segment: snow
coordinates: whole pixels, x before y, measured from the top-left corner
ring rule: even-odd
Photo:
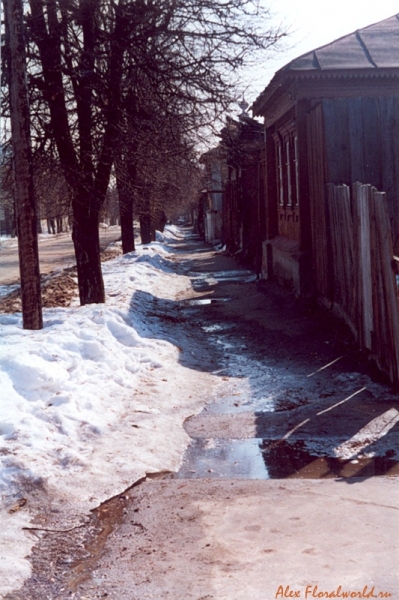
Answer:
[[[170,250],[163,242],[177,241],[181,235],[176,227],[169,225],[157,242],[103,264],[103,270],[107,299],[105,305],[74,306],[44,310],[44,328],[40,331],[23,331],[21,314],[0,314],[0,488],[3,508],[0,517],[2,544],[0,555],[0,595],[18,587],[29,574],[29,563],[25,558],[36,538],[21,527],[29,527],[29,510],[48,499],[53,513],[60,511],[58,518],[65,514],[72,525],[81,523],[86,513],[109,497],[121,492],[147,473],[178,468],[189,439],[181,424],[188,416],[199,412],[204,403],[204,384],[209,378],[207,394],[210,400],[214,379],[211,374],[199,373],[180,364],[180,346],[161,338],[160,319],[148,318],[146,312],[156,305],[159,312],[192,289],[189,278],[177,273]],[[27,506],[14,512],[16,501],[26,497]]]
[[[19,284],[15,284],[17,285],[0,285],[0,298],[7,295],[11,293],[20,287]]]

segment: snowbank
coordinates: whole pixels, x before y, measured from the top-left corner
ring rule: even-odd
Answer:
[[[171,224],[172,225],[167,225],[162,233],[160,231],[156,231],[156,236],[157,242],[167,242],[172,243],[178,240],[184,239],[184,235],[179,228],[175,225]]]
[[[36,539],[20,529],[29,522],[27,510],[36,507],[46,496],[53,511],[64,511],[68,508],[76,523],[81,522],[86,512],[107,498],[122,491],[145,473],[178,468],[188,438],[182,427],[183,420],[200,409],[203,403],[204,373],[199,374],[179,364],[181,348],[162,339],[158,319],[148,319],[147,314],[151,304],[173,303],[178,293],[182,294],[191,288],[190,279],[175,272],[169,249],[158,242],[103,264],[107,304],[44,310],[44,330],[35,332],[22,330],[21,314],[0,315],[0,487],[3,503],[0,524],[3,539],[0,554],[0,594],[15,588],[29,572],[29,563],[24,559]],[[21,510],[14,509],[22,499],[27,503]],[[165,232],[176,239],[178,231]]]

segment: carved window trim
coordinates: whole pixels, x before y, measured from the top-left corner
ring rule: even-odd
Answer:
[[[280,208],[284,208],[293,209],[299,206],[299,170],[298,139],[295,120],[293,120],[277,130],[273,135],[275,145],[276,157],[276,174],[277,194],[278,204]]]

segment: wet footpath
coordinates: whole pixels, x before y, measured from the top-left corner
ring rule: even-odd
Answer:
[[[188,368],[215,375],[215,387],[203,390],[204,410],[184,423],[191,442],[185,452],[179,473],[152,473],[94,511],[84,528],[42,537],[32,556],[33,573],[23,589],[7,597],[16,600],[62,599],[163,600],[272,600],[278,598],[399,598],[399,400],[356,349],[343,325],[313,303],[298,299],[277,284],[256,280],[256,276],[222,253],[206,247],[189,233],[176,246],[173,258],[176,272],[190,276],[192,290],[172,303],[154,299],[150,315],[159,320],[164,338],[181,346],[181,360]]]

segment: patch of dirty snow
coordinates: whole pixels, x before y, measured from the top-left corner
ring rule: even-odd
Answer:
[[[213,386],[213,376],[185,368],[179,362],[181,348],[163,339],[157,321],[147,319],[143,300],[173,304],[175,296],[190,288],[190,279],[174,272],[173,263],[167,260],[170,250],[159,242],[146,247],[139,246],[137,251],[110,261],[103,265],[107,304],[45,309],[43,331],[22,330],[21,314],[0,314],[0,489],[3,507],[0,517],[2,548],[0,555],[0,595],[16,588],[29,573],[29,564],[25,558],[36,538],[22,530],[29,522],[29,512],[39,491],[51,498],[52,509],[62,511],[65,506],[77,507],[83,515],[106,499],[122,491],[147,472],[177,469],[189,439],[182,426],[183,421],[204,405],[204,385]],[[14,504],[22,499],[22,506],[14,511]]]

